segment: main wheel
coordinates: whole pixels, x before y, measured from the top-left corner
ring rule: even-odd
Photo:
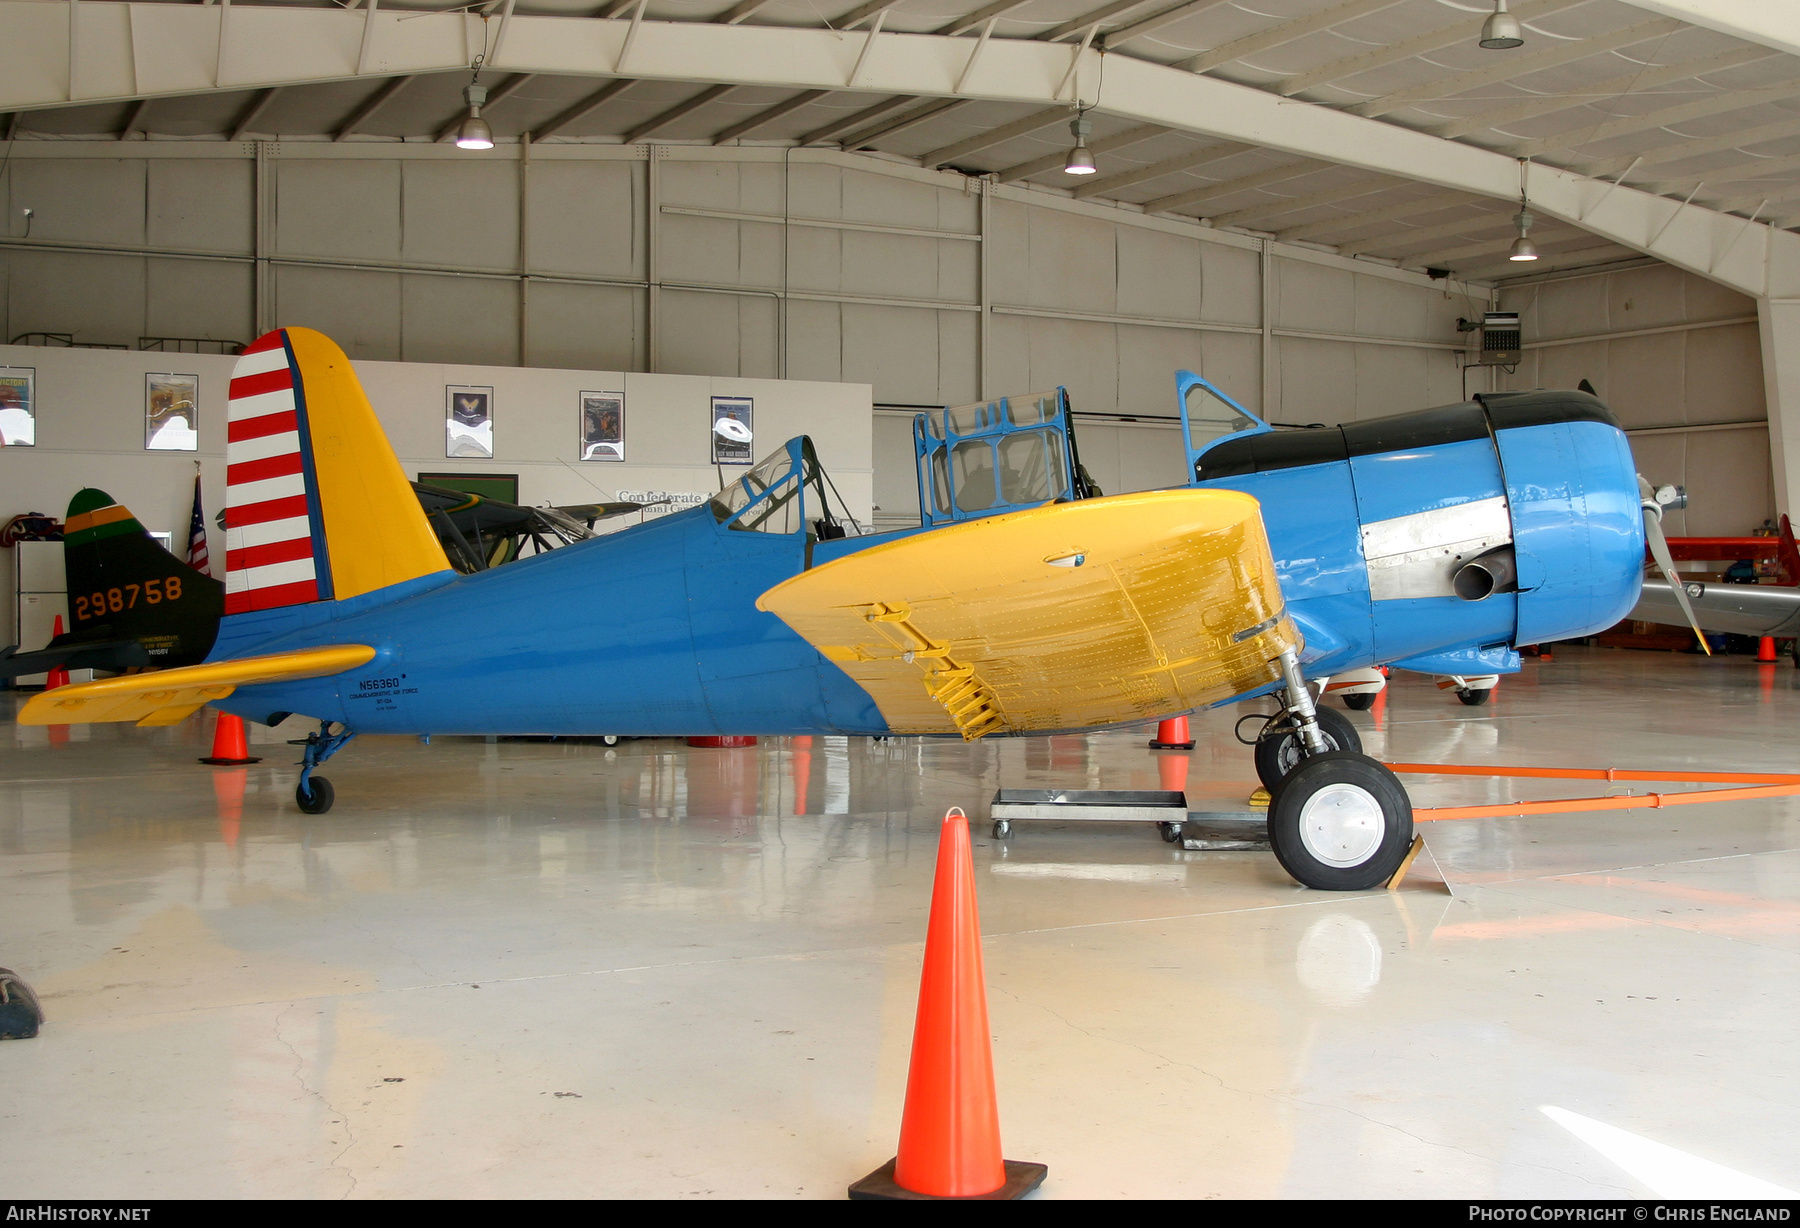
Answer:
[[[308,814],[323,814],[331,809],[335,799],[333,787],[328,779],[315,774],[310,777],[310,794],[305,785],[297,785],[295,793],[296,803],[300,810]]]
[[[620,740],[619,735],[603,735],[600,739],[603,745],[610,747],[617,746]]]
[[[1273,794],[1279,784],[1305,757],[1302,744],[1297,733],[1290,728],[1260,738],[1254,749],[1254,760],[1257,773],[1264,786]],[[1329,751],[1361,752],[1362,745],[1355,727],[1348,719],[1334,710],[1319,706],[1316,710],[1320,730]]]
[[[1379,692],[1361,693],[1346,694],[1342,696],[1343,703],[1349,709],[1359,711],[1367,711],[1371,709]]]
[[[1397,871],[1413,841],[1411,802],[1393,772],[1374,760],[1357,752],[1336,751],[1307,758],[1292,771],[1273,794],[1267,821],[1271,844],[1283,868],[1302,885],[1321,890],[1352,891],[1378,887]]]
[[[1478,706],[1486,703],[1491,693],[1491,687],[1486,689],[1459,689],[1457,693],[1458,697],[1463,704],[1469,706]]]

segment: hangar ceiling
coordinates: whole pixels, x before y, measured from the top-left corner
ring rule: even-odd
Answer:
[[[487,117],[502,141],[530,132],[533,142],[744,144],[826,146],[985,176],[1151,213],[1179,216],[1414,268],[1447,268],[1466,279],[1495,281],[1522,271],[1506,260],[1517,202],[1247,140],[1227,140],[1108,111],[1105,66],[1123,56],[1231,83],[1304,106],[1327,109],[1786,229],[1800,225],[1800,57],[1779,40],[1713,20],[1694,0],[1520,0],[1510,8],[1525,24],[1524,46],[1500,51],[1479,48],[1476,36],[1492,5],[1481,0],[1001,0],[866,0],[616,0],[599,7],[567,0],[495,0],[460,7],[374,0],[388,22],[467,12],[476,48],[495,46],[514,16],[578,18],[636,30],[639,23],[833,30],[863,47],[843,89],[673,79],[518,71],[489,70]],[[26,107],[5,115],[5,135],[17,140],[447,141],[461,115],[466,72],[423,72]],[[1098,174],[1080,181],[1063,174],[1072,106],[988,98],[856,88],[869,50],[882,32],[953,37],[968,45],[966,79],[990,41],[1059,43],[1100,52],[1096,66],[1050,94],[1089,104]],[[1619,244],[1563,217],[1541,213],[1531,234],[1544,256],[1526,274],[1639,258],[1645,247]],[[301,0],[287,9],[356,8]]]

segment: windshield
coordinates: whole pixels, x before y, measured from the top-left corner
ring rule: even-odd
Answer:
[[[1184,409],[1186,414],[1192,452],[1198,454],[1226,436],[1261,427],[1260,422],[1214,392],[1204,384],[1196,383],[1186,389]]]

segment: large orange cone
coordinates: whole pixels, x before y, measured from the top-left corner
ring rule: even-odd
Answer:
[[[71,680],[66,666],[59,664],[47,672],[45,690],[55,689],[69,685]],[[53,640],[63,635],[64,629],[62,615],[55,616],[53,627]]]
[[[1193,748],[1195,743],[1190,734],[1188,719],[1185,715],[1160,721],[1156,736],[1149,744],[1150,748],[1159,750],[1180,749],[1184,750]]]
[[[852,1199],[1018,1199],[1037,1187],[1048,1173],[1045,1165],[1002,1160],[971,846],[966,818],[958,807],[948,814],[942,824],[910,1068],[897,1157],[848,1188]]]
[[[218,716],[212,755],[198,760],[203,763],[218,766],[240,766],[261,762],[260,758],[248,757],[245,727],[241,717],[221,711]]]

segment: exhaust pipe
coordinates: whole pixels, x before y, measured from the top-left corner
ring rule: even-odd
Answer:
[[[1480,601],[1495,593],[1516,590],[1517,576],[1513,546],[1507,545],[1486,552],[1459,567],[1453,576],[1453,590],[1458,597],[1466,601]]]

